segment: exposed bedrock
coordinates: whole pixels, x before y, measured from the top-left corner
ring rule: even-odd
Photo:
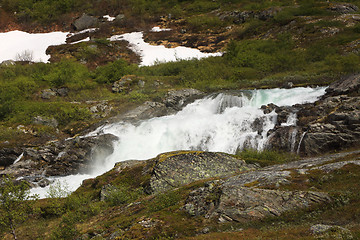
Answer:
[[[23,150],[23,156],[15,163],[1,171],[0,174],[8,174],[17,177],[24,177],[27,179],[50,176],[60,176],[78,173],[84,173],[88,172],[93,161],[98,158],[103,158],[109,155],[113,152],[113,147],[112,142],[118,138],[110,134],[109,134],[90,137],[74,137],[76,138],[60,141],[53,141],[44,146],[37,148],[27,148]]]
[[[281,149],[281,150],[297,152],[304,155],[314,155],[339,150],[358,145],[360,138],[360,75],[353,75],[331,84],[322,98],[316,102],[312,104],[294,105],[291,110],[287,107],[267,106],[263,108],[265,111],[270,108],[275,110],[279,114],[277,127],[271,133],[268,144],[269,148]],[[280,126],[284,121],[284,116],[288,116],[291,112],[297,114],[297,121],[296,126]]]
[[[262,168],[245,162],[228,154],[220,153],[196,151],[178,151],[158,155],[156,158],[143,162],[136,161],[122,162],[116,165],[114,170],[120,172],[127,168],[135,168],[142,165],[143,169],[142,174],[149,175],[149,182],[144,187],[149,194],[157,194],[180,188],[197,181],[196,186],[188,195],[182,209],[192,216],[201,216],[214,219],[221,222],[230,221],[240,222],[259,219],[270,216],[279,216],[286,212],[332,201],[327,193],[314,190],[310,191],[282,190],[285,185],[295,184],[298,180],[294,176],[301,173],[306,178],[307,174],[313,170],[321,171],[324,175],[331,174],[335,170],[350,164],[360,165],[360,161],[355,159],[359,152],[341,153],[320,157],[308,158],[279,165],[275,165]],[[355,156],[353,159],[345,156]]]

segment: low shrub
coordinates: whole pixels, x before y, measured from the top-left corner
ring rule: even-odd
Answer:
[[[148,207],[149,211],[152,212],[160,211],[160,210],[173,206],[178,203],[181,199],[181,195],[178,192],[174,191],[170,191],[156,195],[154,199],[151,202]]]
[[[294,154],[281,152],[274,150],[266,150],[260,151],[253,149],[244,149],[244,150],[237,152],[236,155],[247,162],[260,164],[262,167],[270,165],[279,164],[291,161],[297,160],[298,156]]]

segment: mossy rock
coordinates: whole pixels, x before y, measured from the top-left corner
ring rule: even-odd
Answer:
[[[224,153],[207,152],[197,151],[178,151],[158,155],[154,160],[153,163],[152,175],[150,181],[150,187],[154,193],[161,192],[200,180],[204,179],[227,176],[252,169],[254,169],[254,165],[248,165],[244,161]]]

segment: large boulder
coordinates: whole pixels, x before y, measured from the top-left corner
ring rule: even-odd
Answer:
[[[164,101],[163,101],[167,107],[170,107],[176,110],[181,110],[182,107],[186,105],[186,104],[203,95],[204,94],[200,91],[195,89],[184,89],[180,90],[173,90],[169,91],[165,97]]]
[[[90,170],[92,163],[105,158],[113,152],[113,141],[117,140],[118,138],[110,134],[104,134],[104,135],[85,137],[82,138],[78,137],[71,139],[60,141],[54,141],[44,146],[36,148],[28,148],[24,149],[24,153],[22,158],[14,164],[10,165],[2,171],[0,171],[0,174],[9,174],[15,177],[25,177],[30,180],[40,176],[61,176],[79,173],[85,173]],[[12,158],[7,162],[10,162],[16,157],[9,154],[7,158]]]
[[[180,151],[176,152],[173,152],[161,154],[156,157],[154,161],[154,165],[150,182],[150,187],[152,192],[161,192],[200,180],[210,178],[226,176],[255,168],[255,166],[247,164],[244,161],[224,153],[220,153],[196,151]]]
[[[351,94],[355,94],[359,95],[360,93],[360,74],[356,74],[358,75],[353,75],[348,77],[344,79],[340,79],[340,80],[333,83],[326,89],[327,94],[333,96],[338,95]]]
[[[89,28],[94,27],[98,24],[99,20],[95,17],[85,14],[83,14],[80,18],[76,19],[72,25],[73,25],[74,30],[79,31],[81,31]]]
[[[202,215],[208,218],[216,217],[220,222],[229,221],[243,222],[244,221],[260,219],[270,216],[279,216],[283,213],[292,210],[309,207],[311,205],[330,201],[328,194],[317,192],[291,191],[286,191],[252,188],[239,186],[236,181],[234,183],[231,179],[215,187],[210,184],[205,185],[205,187],[197,189],[191,192],[184,206],[184,210],[193,216]]]

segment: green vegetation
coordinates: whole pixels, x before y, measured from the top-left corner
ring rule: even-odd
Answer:
[[[17,239],[17,226],[21,223],[26,220],[29,214],[32,210],[30,200],[36,198],[29,195],[29,187],[26,182],[14,183],[14,179],[7,176],[3,176],[0,183],[0,231],[9,231],[15,240]]]
[[[236,155],[247,162],[248,163],[254,163],[258,164],[263,167],[270,165],[279,164],[297,160],[299,158],[296,154],[281,152],[274,150],[268,150],[258,151],[254,149],[244,149],[246,150],[239,151]]]

